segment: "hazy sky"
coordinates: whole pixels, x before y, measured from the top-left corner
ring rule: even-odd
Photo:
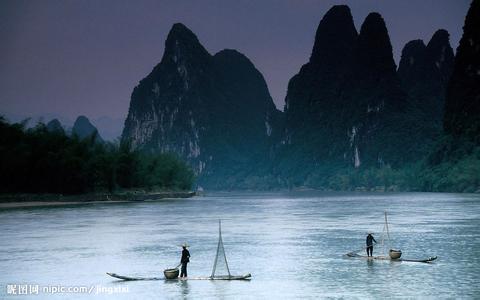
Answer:
[[[160,61],[167,33],[174,22],[181,22],[188,26],[198,37],[201,43],[213,54],[224,48],[235,48],[250,58],[266,79],[271,94],[277,106],[282,110],[288,81],[309,58],[316,29],[320,20],[328,9],[334,4],[346,4],[350,6],[358,30],[366,15],[373,10],[381,13],[387,24],[397,63],[404,44],[413,39],[423,39],[426,44],[436,29],[443,28],[450,32],[452,47],[456,50],[470,0],[354,0],[350,1],[296,0],[205,0],[138,1],[106,0],[64,0],[12,1],[0,0],[0,114],[20,114],[24,115],[57,114],[73,119],[81,113],[95,119],[103,115],[117,118],[126,116],[132,89]]]

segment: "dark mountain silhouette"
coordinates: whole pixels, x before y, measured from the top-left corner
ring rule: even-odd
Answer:
[[[321,20],[316,32],[315,41],[310,59],[290,81],[285,102],[285,135],[283,141],[284,145],[278,154],[276,164],[281,177],[285,179],[288,185],[302,185],[309,174],[327,161],[343,164],[344,160],[349,161],[350,157],[343,159],[348,145],[347,125],[341,111],[349,100],[345,87],[351,82],[355,46],[357,35],[350,9],[344,5],[339,5],[331,8]]]
[[[421,39],[408,42],[402,51],[402,55],[398,70],[398,74],[401,80],[402,87],[409,96],[409,104],[417,107],[423,118],[435,120],[435,127],[441,130],[441,123],[443,118],[446,88],[453,68],[454,54],[449,42],[449,35],[447,31],[442,29],[436,32],[426,46]]]
[[[465,137],[473,141],[476,145],[480,145],[480,1],[474,0],[471,5],[465,20],[464,31],[457,51],[452,75],[447,90],[445,112],[444,127],[447,134],[451,134],[455,137]]]
[[[366,168],[390,165],[395,166],[410,162],[425,154],[424,147],[418,145],[415,138],[419,138],[415,131],[415,121],[410,118],[411,110],[397,73],[387,28],[380,14],[374,13],[368,14],[358,35],[349,8],[343,5],[333,7],[325,14],[318,27],[312,54],[308,63],[290,81],[286,99],[285,114],[286,118],[284,144],[276,158],[280,175],[286,178],[287,185],[321,185],[325,184],[324,180],[339,170],[354,168]]]
[[[93,125],[91,123],[87,117],[83,116],[79,116],[76,120],[72,129],[72,135],[76,135],[77,136],[81,139],[91,138],[93,137],[94,138],[96,142],[103,142],[103,140],[98,132],[97,128]]]
[[[263,77],[260,73],[244,55],[234,50],[224,50],[212,56],[204,48],[193,33],[182,24],[175,24],[169,33],[166,41],[164,54],[160,62],[147,77],[142,80],[132,93],[130,108],[122,136],[123,140],[131,143],[134,148],[149,151],[172,152],[189,161],[199,178],[200,184],[212,187],[235,188],[243,185],[251,173],[262,168],[268,158],[269,149],[273,146],[273,138],[278,135],[280,112],[276,110]]]
[[[480,192],[480,183],[478,175],[480,171],[480,1],[474,0],[466,16],[463,35],[460,41],[454,61],[453,72],[448,83],[445,101],[445,115],[443,121],[444,133],[426,160],[424,168],[420,174],[421,189],[429,191],[472,192]]]
[[[354,164],[358,167],[362,164],[370,165],[397,164],[405,159],[410,149],[411,143],[405,144],[405,138],[408,134],[410,127],[405,120],[407,116],[407,109],[406,96],[400,87],[400,83],[396,71],[396,67],[393,57],[391,44],[385,22],[379,13],[370,13],[362,24],[356,47],[354,67],[353,88],[350,98],[351,100],[349,118],[354,122],[351,128],[352,144],[352,150],[355,155]]]
[[[331,122],[335,123],[339,120],[338,116],[330,115],[328,111],[341,107],[343,98],[338,92],[347,84],[351,76],[351,66],[353,62],[354,48],[357,34],[350,11],[346,5],[336,6],[329,10],[321,21],[316,32],[315,42],[309,62],[302,67],[299,73],[292,78],[289,83],[285,106],[286,122],[286,140],[289,145],[299,143],[311,137],[315,138],[316,130],[330,130],[324,126]]]
[[[474,1],[466,19],[465,32],[455,58],[449,42],[449,33],[441,29],[434,33],[427,45],[419,39],[405,44],[398,70],[393,58],[391,43],[385,21],[379,13],[369,13],[357,33],[349,7],[342,5],[333,6],[323,17],[317,29],[310,59],[289,82],[284,114],[276,110],[262,75],[245,56],[234,50],[223,50],[213,56],[209,54],[190,30],[180,23],[173,26],[165,43],[165,51],[160,63],[133,90],[129,112],[121,138],[135,149],[150,152],[172,152],[189,162],[198,176],[198,182],[206,187],[227,189],[293,187],[304,186],[332,189],[347,189],[356,188],[375,189],[378,185],[396,188],[431,190],[436,172],[420,171],[419,167],[426,161],[431,165],[445,160],[445,147],[456,152],[452,144],[439,142],[442,122],[448,136],[470,140],[470,145],[480,143],[479,56],[479,1]],[[461,148],[461,153],[471,154],[474,148]],[[429,156],[436,142],[441,148]]]
[[[51,121],[47,123],[46,127],[49,132],[54,132],[65,133],[65,131],[62,125],[58,119],[52,119]]]

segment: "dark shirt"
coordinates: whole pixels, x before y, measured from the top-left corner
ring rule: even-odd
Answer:
[[[183,249],[182,253],[181,262],[182,263],[187,263],[189,262],[190,254],[188,250],[187,249]]]
[[[368,235],[366,239],[366,242],[367,246],[372,246],[373,244],[373,240],[376,244],[377,242],[372,235]]]

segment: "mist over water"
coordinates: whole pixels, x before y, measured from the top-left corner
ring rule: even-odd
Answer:
[[[93,296],[85,293],[71,294],[7,295],[7,284],[25,284],[77,286],[100,286],[106,288],[128,288],[128,292],[95,295],[94,299],[176,299],[180,297],[196,299],[239,298],[316,298],[321,297],[369,298],[408,297],[473,298],[480,293],[480,195],[466,194],[390,193],[340,193],[297,192],[293,193],[209,193],[206,197],[135,203],[69,205],[55,207],[8,209],[0,209],[0,271],[0,299],[89,299]],[[212,269],[218,240],[218,219],[222,219],[222,235],[230,270],[233,275],[252,274],[252,281],[150,281],[122,282],[109,277],[104,272],[133,276],[163,276],[162,270],[178,265],[182,243],[188,242],[192,256],[188,276],[210,276]],[[382,231],[384,210],[388,211],[392,246],[403,251],[402,258],[425,258],[438,255],[437,262],[430,264],[366,260],[344,257],[345,253],[364,247],[366,233],[372,230],[378,239]],[[375,247],[374,254],[381,254],[381,247]]]

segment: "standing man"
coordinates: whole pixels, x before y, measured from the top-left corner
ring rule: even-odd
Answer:
[[[182,249],[181,266],[181,272],[180,277],[187,277],[187,265],[189,262],[190,254],[188,250],[187,251],[188,245],[189,244],[185,243],[182,245],[183,251]]]
[[[372,235],[372,233],[369,233],[366,239],[366,245],[367,257],[369,257],[373,256],[373,242],[377,243],[377,242]]]

